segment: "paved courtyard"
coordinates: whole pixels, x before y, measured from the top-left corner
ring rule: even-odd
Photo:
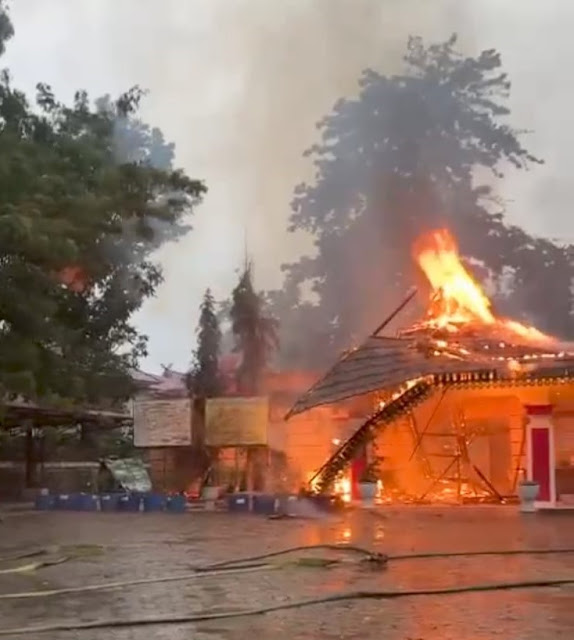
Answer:
[[[390,554],[432,551],[463,551],[574,547],[574,518],[570,515],[520,515],[512,507],[391,508],[371,512],[357,511],[311,520],[269,520],[256,516],[195,513],[182,515],[156,514],[13,513],[5,515],[0,530],[0,594],[131,580],[181,573],[196,565],[273,551],[292,546],[325,543],[357,544]],[[119,589],[13,600],[0,599],[1,629],[76,620],[123,619],[194,612],[252,608],[351,590],[415,589],[546,578],[574,578],[574,554],[537,556],[493,556],[416,560],[391,562],[385,571],[373,571],[354,563],[331,568],[286,566],[276,570],[208,577],[189,581],[126,586]],[[253,617],[180,625],[36,633],[18,637],[36,640],[241,640],[254,637],[258,640],[335,640],[483,640],[493,638],[508,640],[548,640],[574,638],[574,586],[517,591],[417,597],[386,601],[356,601],[327,604]],[[7,561],[17,552],[55,546],[78,550],[70,561],[31,572],[7,573],[2,570],[35,562],[35,558]],[[51,557],[65,552],[52,548]]]

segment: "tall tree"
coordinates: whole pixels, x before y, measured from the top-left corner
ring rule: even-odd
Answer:
[[[77,92],[71,107],[60,103],[47,85],[38,85],[35,106],[31,106],[23,93],[14,88],[6,71],[0,80],[0,390],[3,396],[18,395],[31,399],[89,403],[123,398],[130,390],[130,370],[146,351],[146,338],[132,325],[131,318],[162,280],[161,269],[150,257],[165,240],[179,237],[188,230],[186,219],[205,192],[204,184],[170,168],[155,168],[148,157],[121,158],[118,148],[117,122],[138,124],[137,113],[142,92],[136,87],[115,100],[100,101],[93,107],[85,92]]]
[[[232,299],[230,313],[232,332],[235,339],[235,350],[241,354],[242,359],[237,374],[237,382],[239,391],[244,394],[255,395],[261,392],[263,376],[273,352],[279,345],[277,336],[278,324],[276,319],[265,314],[263,298],[254,290],[252,275],[252,265],[248,263],[241,274],[238,283],[232,293]]]
[[[505,122],[509,111],[504,102],[511,87],[496,50],[488,50],[473,58],[458,53],[454,36],[446,42],[427,46],[418,38],[409,38],[405,59],[405,74],[388,77],[367,69],[360,79],[360,93],[357,98],[339,100],[332,113],[318,124],[323,140],[309,149],[316,168],[316,182],[296,187],[290,231],[305,230],[315,237],[316,255],[286,266],[286,284],[282,291],[275,293],[275,305],[290,316],[283,324],[305,340],[305,351],[315,362],[334,349],[343,349],[375,326],[417,278],[411,257],[412,242],[425,229],[445,225],[451,228],[459,239],[463,254],[483,262],[495,282],[509,272],[515,284],[501,302],[516,315],[523,315],[549,331],[563,335],[573,330],[570,286],[574,268],[566,250],[546,240],[535,240],[518,228],[506,225],[490,185],[478,183],[478,176],[500,177],[508,167],[521,168],[540,162],[521,145],[519,133]],[[310,282],[317,303],[301,305],[301,287]]]
[[[217,396],[222,390],[222,385],[219,368],[219,359],[221,343],[221,333],[217,316],[216,303],[210,290],[206,289],[200,308],[200,316],[197,331],[197,348],[194,355],[194,361],[191,372],[191,385],[194,394],[205,398]]]
[[[0,0],[0,57],[5,51],[5,47],[6,43],[14,34],[14,30],[8,13],[6,4],[4,0]]]

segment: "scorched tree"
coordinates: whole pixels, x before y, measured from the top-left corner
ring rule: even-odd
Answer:
[[[416,279],[411,254],[413,239],[429,228],[448,226],[458,238],[464,255],[482,263],[493,283],[505,282],[510,287],[499,287],[497,300],[503,311],[537,324],[544,330],[564,336],[573,331],[571,283],[574,269],[568,250],[542,239],[534,239],[519,228],[505,224],[503,207],[491,188],[509,167],[522,169],[539,162],[520,142],[520,134],[507,123],[509,109],[504,105],[511,86],[496,50],[485,50],[476,57],[463,55],[456,49],[456,38],[428,46],[415,37],[408,39],[404,73],[390,77],[369,69],[362,74],[358,97],[339,100],[331,113],[318,124],[322,141],[308,149],[316,168],[315,181],[296,187],[289,230],[304,230],[314,237],[316,253],[287,266],[285,288],[270,295],[275,315],[281,317],[285,355],[300,364],[317,364],[365,336],[400,299]],[[301,300],[303,284],[311,284],[315,300]]]
[[[238,283],[232,293],[232,298],[230,310],[231,328],[235,341],[235,351],[241,354],[241,361],[237,373],[237,386],[240,393],[247,395],[255,395],[261,392],[264,373],[268,365],[271,354],[278,346],[278,323],[276,319],[265,313],[264,300],[254,289],[252,275],[252,266],[247,264],[241,274]]]

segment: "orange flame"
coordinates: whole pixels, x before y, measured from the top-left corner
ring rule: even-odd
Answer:
[[[439,229],[423,236],[416,242],[413,251],[416,260],[431,285],[432,294],[425,325],[430,328],[455,332],[465,325],[472,324],[488,325],[523,338],[540,341],[547,341],[552,339],[533,327],[511,320],[496,317],[494,313],[489,299],[461,262],[456,241],[447,229]]]

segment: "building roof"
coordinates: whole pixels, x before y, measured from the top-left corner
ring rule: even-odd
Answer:
[[[132,378],[138,387],[145,390],[153,395],[169,397],[188,396],[187,379],[187,374],[175,371],[166,367],[161,375],[147,373],[140,370],[134,370],[132,373]]]
[[[0,421],[0,426],[4,428],[20,427],[28,421],[36,427],[61,426],[79,424],[92,424],[105,427],[116,427],[132,424],[132,416],[126,412],[87,409],[78,407],[68,408],[38,405],[30,402],[19,401],[5,403],[2,407],[3,411]]]
[[[545,344],[513,341],[508,343],[476,333],[447,341],[427,334],[399,337],[372,336],[361,346],[342,357],[328,373],[296,402],[287,417],[306,411],[314,407],[339,401],[378,390],[392,389],[408,381],[431,375],[463,380],[466,374],[478,372],[488,372],[499,381],[526,382],[533,379],[566,377],[574,379],[574,344],[555,342]]]

